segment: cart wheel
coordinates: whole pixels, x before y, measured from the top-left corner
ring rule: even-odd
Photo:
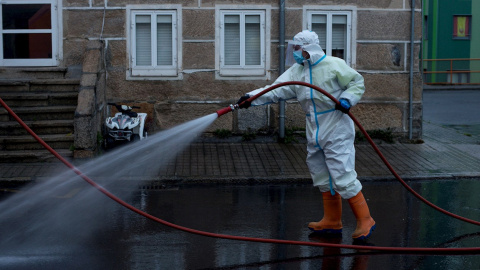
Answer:
[[[113,147],[114,143],[114,142],[113,138],[107,137],[104,141],[104,147],[105,149],[109,149]]]

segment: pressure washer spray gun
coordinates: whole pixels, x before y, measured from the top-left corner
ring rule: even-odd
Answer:
[[[227,113],[235,110],[240,108],[239,104],[234,104],[236,105],[230,104],[229,106],[224,108],[217,111],[216,112],[218,116],[219,117]]]
[[[227,107],[224,108],[217,111],[216,112],[218,116],[219,117],[229,112],[242,108],[244,104],[251,104],[251,101],[262,95],[267,92],[261,92],[261,93],[251,97],[238,104],[231,104]]]

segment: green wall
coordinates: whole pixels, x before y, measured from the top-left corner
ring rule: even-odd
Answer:
[[[477,27],[480,26],[480,1],[474,0],[472,3],[472,30],[474,30],[472,33],[471,45],[470,58],[480,59],[480,29]],[[480,71],[480,60],[471,62],[470,70],[475,71]],[[471,82],[480,83],[480,73],[471,73]]]
[[[423,47],[422,54],[424,59],[431,59],[474,58],[473,52],[476,56],[476,58],[480,58],[480,52],[473,48],[478,48],[479,42],[478,29],[475,34],[475,22],[478,22],[480,10],[480,1],[476,0],[423,0],[424,15],[428,16],[427,25],[428,32],[427,39],[423,39]],[[472,35],[472,40],[453,39],[453,15],[472,15],[471,31]],[[443,71],[450,70],[450,62],[439,62],[436,63],[432,62],[425,62],[423,68],[429,71]],[[458,61],[454,63],[453,70],[469,70],[474,66],[468,61]],[[447,82],[447,76],[443,74],[438,74],[427,77],[426,82]]]

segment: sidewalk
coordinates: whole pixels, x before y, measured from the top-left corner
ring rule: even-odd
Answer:
[[[282,144],[271,142],[220,142],[198,142],[193,144],[157,177],[148,180],[153,183],[166,182],[172,183],[197,182],[246,182],[280,182],[289,181],[310,183],[311,181],[305,161],[306,155],[306,147],[304,143]],[[377,146],[395,170],[404,180],[443,178],[480,177],[480,135],[472,136],[467,136],[452,129],[424,122],[424,144],[410,144],[398,143],[392,144],[383,143]],[[21,182],[40,181],[66,170],[66,166],[61,163],[0,163],[0,184],[4,186]],[[356,149],[356,167],[359,179],[364,181],[373,180],[393,180],[393,176],[369,144],[357,144]]]

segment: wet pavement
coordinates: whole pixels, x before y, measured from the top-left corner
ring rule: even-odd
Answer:
[[[76,183],[55,194],[47,193],[40,204],[23,210],[7,219],[1,219],[0,269],[477,269],[480,264],[480,255],[469,255],[403,254],[345,249],[257,243],[210,238],[178,231],[144,218],[110,201],[98,192],[90,193],[91,187]],[[355,228],[355,221],[347,202],[343,203],[343,218],[344,228],[342,237],[326,237],[311,234],[306,227],[307,223],[322,218],[321,193],[310,185],[298,184],[257,184],[253,185],[188,185],[162,189],[136,190],[129,196],[121,195],[132,205],[157,217],[179,225],[215,233],[254,237],[345,244],[352,244],[351,234]],[[364,192],[378,227],[365,245],[403,247],[476,247],[480,241],[480,232],[478,227],[448,217],[422,204],[397,183],[390,181],[377,181],[364,183]],[[471,190],[480,190],[479,178],[457,181],[451,180],[415,181],[409,182],[417,192],[448,210],[475,220],[480,220],[480,197]],[[117,188],[112,191],[122,194],[124,190]],[[3,200],[12,195],[3,194]]]
[[[56,163],[28,164],[0,164],[0,200],[0,269],[467,269],[480,269],[480,255],[452,255],[383,253],[370,251],[243,242],[202,237],[175,230],[146,219],[116,204],[78,178],[66,183],[49,183],[51,178],[66,170],[64,165]],[[218,142],[200,141],[192,144],[163,170],[153,177],[132,179],[128,177],[106,187],[140,209],[173,223],[210,232],[255,237],[348,244],[352,244],[351,235],[355,225],[348,203],[344,202],[344,230],[342,238],[324,238],[312,235],[306,228],[307,222],[321,219],[322,207],[320,192],[312,187],[305,161],[306,152],[304,143],[280,144],[258,138],[251,142]],[[381,143],[379,148],[398,173],[418,192],[432,202],[449,211],[474,220],[480,220],[480,198],[476,191],[480,190],[480,137],[475,120],[457,125],[442,122],[439,116],[426,114],[423,126],[425,144]],[[480,230],[477,226],[465,223],[443,215],[424,205],[410,194],[397,182],[368,144],[357,144],[356,167],[377,228],[367,244],[375,246],[418,247],[480,247]],[[425,102],[425,108],[439,106],[455,112],[458,108]],[[32,188],[7,188],[23,182],[30,183]],[[102,177],[90,176],[95,180],[102,181]]]

